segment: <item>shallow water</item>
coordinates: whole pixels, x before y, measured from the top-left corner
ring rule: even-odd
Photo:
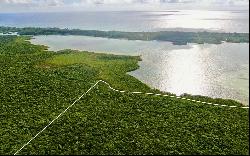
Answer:
[[[219,45],[211,44],[207,44],[201,45],[195,44],[181,45],[183,46],[174,45],[168,42],[148,41],[133,41],[112,39],[78,36],[37,36],[30,41],[35,44],[49,45],[49,50],[55,51],[65,49],[71,49],[118,54],[133,55],[141,55],[142,59],[139,63],[140,67],[138,70],[128,73],[152,87],[160,90],[174,93],[178,95],[185,93],[196,95],[200,95],[238,100],[248,105],[249,97],[249,44],[245,43],[224,43]]]

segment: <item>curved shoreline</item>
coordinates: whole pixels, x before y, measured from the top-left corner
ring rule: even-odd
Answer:
[[[188,154],[192,153],[201,154],[247,154],[249,150],[248,138],[249,134],[249,114],[247,109],[239,108],[241,104],[232,100],[214,99],[197,96],[190,96],[186,95],[181,98],[170,94],[166,95],[157,90],[153,90],[143,83],[125,73],[138,68],[138,57],[121,56],[77,51],[65,50],[60,53],[49,51],[44,46],[34,45],[27,41],[27,37],[0,36],[0,50],[1,78],[0,85],[3,89],[0,93],[0,101],[2,109],[2,118],[1,122],[2,128],[0,141],[5,143],[1,145],[0,154],[12,154],[19,149],[35,135],[66,109],[78,98],[99,80],[112,84],[112,89],[101,83],[68,111],[39,137],[23,149],[20,154],[75,154],[85,155],[96,154],[161,154]],[[142,92],[133,92],[138,90]]]
[[[206,95],[200,94],[194,94],[190,93],[194,96],[197,95],[202,95],[206,97],[220,98],[227,99],[232,99],[234,98],[227,98],[227,96],[226,95],[222,95],[225,97],[213,96]],[[118,52],[113,52],[109,51],[111,52],[106,53],[108,52],[100,52],[106,54],[111,54],[109,53],[116,55],[124,55],[129,56],[127,55],[131,56],[130,53],[126,54],[125,52],[117,53]],[[247,102],[243,102],[245,100],[244,95],[243,97],[239,97],[238,96],[238,101],[237,98],[235,99],[234,100],[238,102],[243,103],[247,106],[248,104]],[[152,84],[150,83],[146,83],[144,79],[144,82],[144,83],[149,85],[151,89],[157,89],[162,90],[156,87]],[[99,50],[91,50],[91,52],[93,51],[98,54],[99,52],[100,54]],[[190,92],[182,92],[179,94],[178,92],[178,95],[189,93]],[[136,75],[131,75],[128,71],[127,75],[128,74],[136,78],[137,79],[139,78],[134,76]],[[79,47],[77,48],[75,49],[78,49],[80,51],[85,51]],[[51,49],[52,48],[48,48],[50,49],[53,51],[55,50],[55,48]],[[167,90],[163,90],[161,91],[170,92]],[[133,56],[138,55],[133,53],[132,57]],[[32,43],[34,44],[38,44],[40,43],[38,42],[36,43]],[[119,46],[119,42],[118,43],[114,42]],[[139,81],[142,81],[143,79],[139,79]],[[128,41],[126,42],[131,42],[132,44],[132,41]],[[42,44],[44,44],[43,42],[39,42]],[[144,42],[145,41],[141,41],[139,42]],[[89,49],[87,48],[88,50],[86,51],[89,51]],[[239,99],[241,99],[242,98],[242,101],[240,100]],[[116,40],[118,41],[120,41],[121,40]],[[95,39],[95,37],[92,38]],[[116,39],[114,39],[115,42]],[[78,43],[78,41],[75,42]],[[60,48],[59,48],[60,50],[62,49]],[[99,43],[99,38],[98,41]],[[90,46],[92,43],[91,41],[91,43]],[[139,69],[142,67],[138,68]],[[46,39],[45,37],[44,39]],[[147,43],[146,41],[145,43]],[[138,43],[140,44],[142,43]],[[46,43],[45,45],[47,45]],[[68,47],[67,49],[69,49]],[[113,49],[112,51],[114,51]],[[113,42],[113,39],[112,40]],[[53,43],[53,40],[52,41]],[[122,42],[123,44],[123,41]],[[70,47],[71,49],[71,46]],[[237,89],[236,90],[237,92]]]

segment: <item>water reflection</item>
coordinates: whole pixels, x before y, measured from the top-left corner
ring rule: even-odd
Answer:
[[[233,31],[238,31],[238,27],[245,25],[246,26],[248,25],[248,28],[245,30],[249,30],[249,25],[244,24],[244,23],[248,21],[249,23],[249,17],[248,12],[240,12],[241,14],[234,13],[229,11],[219,11],[197,10],[181,10],[183,11],[176,12],[173,14],[164,14],[164,12],[154,12],[151,14],[155,14],[154,18],[152,18],[152,22],[155,28],[180,28],[201,29],[205,29],[221,31],[229,31],[230,28],[235,27]],[[236,25],[237,22],[237,26]]]
[[[101,12],[74,12],[32,13],[0,13],[0,25],[6,26],[25,27],[48,27],[71,28],[98,30],[109,30],[132,31],[154,31],[174,29],[178,28],[182,31],[186,31],[186,29],[193,29],[193,31],[198,31],[195,29],[221,30],[228,32],[249,32],[249,11],[226,11],[192,10],[167,10],[163,11],[125,11],[107,12],[109,11]]]
[[[193,47],[193,48],[188,50],[184,49],[174,50],[164,57],[163,56],[162,65],[166,67],[161,69],[163,69],[161,73],[161,80],[159,80],[159,86],[156,88],[159,88],[163,90],[168,90],[175,93],[180,94],[185,93],[183,92],[194,93],[202,93],[202,87],[206,81],[205,80],[205,72],[202,61],[203,56],[200,54],[198,45]],[[192,51],[192,53],[189,52]]]
[[[213,97],[229,98],[238,100],[247,104],[249,99],[249,70],[249,54],[248,49],[249,45],[247,44],[224,43],[220,45],[216,45],[204,44],[205,45],[189,44],[190,48],[184,49],[176,49],[168,51],[162,51],[157,53],[153,52],[152,53],[144,52],[141,53],[143,61],[140,64],[140,69],[132,72],[130,74],[153,87],[161,90],[175,93],[178,95],[185,93],[196,95],[203,95]]]
[[[185,93],[215,97],[226,98],[238,100],[248,105],[249,97],[249,44],[243,43],[224,43],[219,45],[207,44],[202,45],[192,44],[181,46],[174,45],[168,42],[146,41],[134,41],[111,39],[77,36],[40,36],[31,41],[34,43],[48,45],[50,50],[73,49],[119,54],[132,55],[141,55],[142,59],[139,63],[140,67],[138,70],[128,73],[152,87],[165,91],[175,93],[179,95]]]

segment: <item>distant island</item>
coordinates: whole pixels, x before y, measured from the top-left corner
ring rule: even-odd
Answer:
[[[71,35],[88,36],[108,38],[119,39],[137,40],[150,41],[154,40],[161,41],[166,41],[171,42],[175,45],[185,45],[188,43],[195,43],[202,44],[206,43],[213,44],[220,44],[224,41],[234,43],[249,43],[249,33],[230,33],[208,32],[192,32],[170,31],[148,32],[133,32],[111,31],[107,31],[89,30],[71,29],[49,28],[44,28],[28,27],[24,28],[10,27],[6,27],[0,26],[0,33],[4,34],[15,33],[19,35]]]

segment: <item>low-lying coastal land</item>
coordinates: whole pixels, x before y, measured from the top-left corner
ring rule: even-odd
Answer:
[[[249,104],[249,55],[249,43],[232,43],[224,42],[221,44],[202,44],[190,43],[186,45],[174,45],[170,42],[158,41],[145,41],[137,40],[115,39],[87,36],[65,35],[41,35],[37,36],[33,36],[30,42],[36,45],[44,45],[48,46],[48,50],[57,52],[66,49],[72,49],[82,51],[119,55],[140,56],[142,60],[138,62],[139,68],[128,73],[130,75],[151,87],[164,91],[173,93],[179,95],[186,93],[194,95],[201,95],[215,98],[232,99],[240,102],[245,105]]]
[[[20,35],[77,35],[88,36],[99,37],[119,39],[138,40],[148,41],[151,40],[163,41],[167,41],[171,42],[176,45],[185,45],[188,43],[192,43],[205,44],[203,43],[219,44],[223,42],[223,41],[227,42],[238,43],[249,43],[249,33],[230,33],[208,32],[189,32],[171,31],[149,32],[132,32],[110,31],[87,30],[74,29],[70,29],[50,28],[42,28],[28,27],[24,28],[8,27],[0,27],[0,33],[7,34],[11,32],[16,32]]]
[[[22,150],[19,154],[40,154],[44,155],[63,154],[159,154],[240,154],[244,155],[249,154],[249,114],[248,109],[239,108],[243,105],[233,100],[213,99],[208,97],[184,95],[182,97],[230,106],[239,106],[235,108],[227,107],[221,107],[168,97],[158,96],[150,96],[143,94],[118,93],[111,90],[104,84],[100,84],[82,99],[73,107]],[[57,116],[100,79],[107,81],[116,89],[130,91],[150,92],[160,94],[167,94],[158,90],[152,89],[126,73],[137,69],[140,57],[134,56],[122,56],[107,54],[99,54],[85,51],[65,50],[57,52],[48,51],[46,46],[33,45],[29,42],[30,36],[7,36],[0,36],[0,97],[1,109],[0,154],[13,154]],[[46,35],[61,32],[49,31],[45,29],[23,28],[23,29],[1,27],[0,32],[6,33],[11,32],[16,32],[20,35]],[[226,40],[234,42],[247,42],[248,34],[234,35],[231,40]],[[172,41],[177,44],[185,44],[188,40],[182,41],[178,38]],[[213,41],[209,38],[205,41],[218,43],[224,40],[217,40],[212,37]],[[190,41],[199,42],[195,39],[190,38]],[[140,38],[138,33],[133,39]],[[117,38],[125,38],[119,34]],[[153,39],[152,35],[149,39]]]

